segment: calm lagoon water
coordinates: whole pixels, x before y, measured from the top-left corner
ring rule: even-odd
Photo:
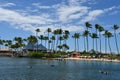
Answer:
[[[95,61],[75,61],[69,60],[65,61],[49,60],[34,59],[26,58],[15,58],[1,57],[0,60],[0,80],[120,80],[120,63],[103,62]],[[109,75],[103,74],[99,72],[100,70],[109,72]],[[53,65],[55,66],[52,66]]]

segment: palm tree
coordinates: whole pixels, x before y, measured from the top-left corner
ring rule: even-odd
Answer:
[[[119,26],[118,25],[114,25],[113,27],[114,31],[114,36],[116,45],[117,51],[118,55],[119,53],[119,51],[117,39],[116,30],[120,29],[119,28]]]
[[[12,40],[6,40],[7,45],[10,49],[10,47],[12,44]]]
[[[63,43],[61,43],[63,39],[63,37],[61,35],[59,38],[60,43],[59,46],[63,46],[61,44]],[[60,49],[62,48],[58,48]],[[62,50],[58,50],[60,51]]]
[[[66,40],[70,37],[66,34],[63,35],[64,43],[67,44]]]
[[[65,51],[69,49],[69,46],[66,44],[63,44],[62,47],[64,52],[67,52]]]
[[[40,31],[40,29],[38,28],[34,31],[36,31],[36,38],[38,38],[38,34]],[[37,49],[36,52],[38,49],[38,39],[37,42]]]
[[[51,50],[54,51],[55,41],[55,36],[53,36],[51,37],[52,43]]]
[[[89,33],[88,28],[93,28],[91,27],[92,25],[88,22],[85,23],[86,27],[86,29]],[[87,53],[89,50],[89,44],[87,43],[89,43],[88,39],[88,35],[86,36],[87,44]]]
[[[77,33],[76,35],[77,41],[77,45],[78,51],[79,53],[79,43],[80,33]]]
[[[82,35],[82,36],[84,40],[84,50],[86,53],[86,40],[85,42],[86,38],[85,30]]]
[[[64,36],[63,34],[65,44],[67,44],[66,40],[70,37],[69,36],[70,32],[67,30],[64,31]]]
[[[79,45],[78,40],[80,36],[80,34],[78,33],[76,33],[72,36],[75,40],[75,51],[77,51],[78,50],[79,52]]]
[[[46,46],[46,45],[48,38],[47,36],[44,36],[43,40],[45,41],[45,48]]]
[[[2,40],[2,45],[6,46],[5,45],[6,41],[4,40]]]
[[[86,29],[83,33],[84,41],[84,45],[85,51],[89,52],[88,51],[88,39],[89,31],[87,30]],[[86,39],[87,44],[86,46],[85,43],[85,37]],[[87,49],[86,47],[87,46]]]
[[[94,47],[94,39],[98,38],[97,34],[95,33],[94,33],[90,34],[90,35],[93,40],[93,50],[95,50]]]
[[[47,29],[48,35],[48,51],[50,48],[50,42],[49,44],[50,37],[49,39],[50,32],[52,32],[51,28],[49,28]]]
[[[107,36],[108,30],[105,30],[103,35],[105,38],[105,53],[107,53]]]
[[[62,45],[58,45],[57,47],[59,48],[59,52],[62,48]]]
[[[36,31],[36,36],[37,38],[39,31],[40,33],[40,29],[37,28],[35,31]]]
[[[52,49],[51,50],[51,45],[52,41],[50,39],[49,42],[48,42],[50,46],[49,47],[49,48],[50,53]]]
[[[43,34],[42,36],[41,34],[38,38],[41,40],[41,45],[44,38]]]
[[[61,46],[61,40],[63,40],[63,39],[62,35],[63,31],[62,29],[58,29],[59,38],[60,44]]]
[[[16,42],[19,47],[23,47],[24,46],[23,41],[24,40],[20,37],[16,37],[15,36],[14,41],[16,41]]]
[[[55,44],[53,45],[57,48],[55,50],[57,51],[58,40],[58,36],[56,35],[58,35],[58,31],[56,30],[54,30],[53,33],[55,37],[56,41],[56,46]],[[56,37],[57,37],[57,38],[56,39]]]
[[[36,37],[31,35],[30,37],[29,35],[28,39],[27,37],[28,43],[36,44],[38,41]]]
[[[96,34],[98,34],[98,32],[99,24],[95,24]],[[96,51],[98,51],[98,47],[97,38],[96,39]]]
[[[59,38],[63,36],[62,35],[63,31],[62,29],[57,29],[56,31],[56,35],[58,35],[57,38],[56,49],[57,51],[58,45],[58,40],[59,42],[60,47],[61,45],[61,41],[62,37],[61,39]],[[62,47],[58,48],[61,49],[61,48]]]
[[[108,31],[107,30],[107,35],[106,35],[108,39],[108,44],[111,55],[112,53],[112,52],[110,44],[110,38],[113,37],[112,33]]]
[[[75,42],[75,52],[76,50],[76,33],[71,37],[74,38]]]
[[[100,54],[101,52],[101,32],[105,30],[104,29],[102,26],[99,26],[98,29],[99,33],[99,37],[100,45]]]

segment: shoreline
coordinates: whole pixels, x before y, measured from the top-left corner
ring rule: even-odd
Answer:
[[[102,59],[96,58],[89,58],[91,59],[87,58],[78,58],[71,57],[67,58],[62,58],[65,60],[80,60],[93,61],[98,61],[111,62],[120,62],[120,60],[115,59],[109,60],[111,59],[107,59],[101,58]]]
[[[77,61],[81,60],[82,62],[82,60],[89,61],[97,61],[110,62],[116,62],[120,63],[120,60],[116,59],[112,59],[102,58],[80,58],[74,57],[60,58],[48,58],[44,57],[39,59],[48,60],[61,60],[59,61],[66,60],[79,60]],[[12,56],[6,55],[0,55],[0,57],[10,57]],[[27,56],[19,56],[19,58],[23,57],[22,58],[24,57],[25,58],[31,58]]]

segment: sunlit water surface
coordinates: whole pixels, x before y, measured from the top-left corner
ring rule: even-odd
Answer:
[[[32,59],[28,58],[16,58],[0,57],[0,80],[120,80],[120,63],[105,62],[93,61],[76,61],[68,60],[66,61],[50,60]],[[108,74],[103,73],[100,71],[108,72]]]

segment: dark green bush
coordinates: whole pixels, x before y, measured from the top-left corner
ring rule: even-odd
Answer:
[[[43,57],[44,55],[44,53],[40,52],[30,52],[29,57]]]

